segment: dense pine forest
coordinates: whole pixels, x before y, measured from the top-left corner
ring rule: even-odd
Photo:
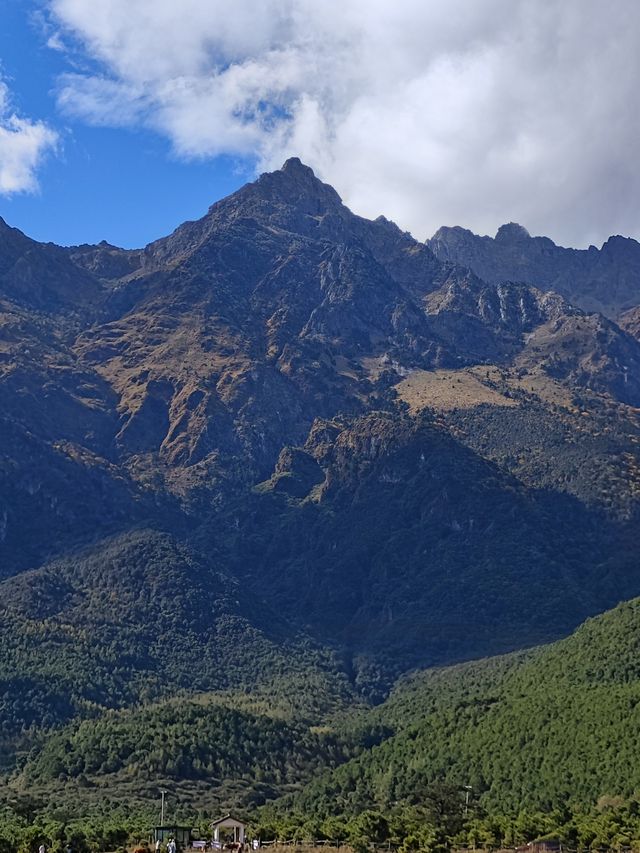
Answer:
[[[369,709],[329,710],[322,727],[310,726],[296,709],[261,704],[258,697],[246,696],[244,710],[239,695],[203,694],[199,700],[170,698],[138,711],[114,710],[93,719],[70,723],[21,756],[9,787],[2,789],[4,850],[27,849],[31,840],[46,835],[54,845],[56,835],[109,845],[109,838],[145,835],[156,817],[151,801],[159,780],[171,790],[173,817],[206,831],[206,818],[215,808],[234,807],[248,818],[253,833],[264,840],[293,838],[395,845],[401,848],[438,850],[448,846],[511,847],[544,836],[562,839],[567,847],[633,846],[640,837],[640,769],[637,763],[640,697],[640,598],[584,623],[571,637],[550,645],[489,659],[425,671],[402,679],[384,703]]]

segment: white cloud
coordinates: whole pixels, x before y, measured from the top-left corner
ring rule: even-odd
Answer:
[[[0,195],[10,195],[21,192],[34,192],[38,189],[37,171],[47,153],[56,147],[58,140],[57,134],[44,123],[30,120],[19,116],[11,109],[9,89],[5,83],[0,80]]]
[[[49,0],[51,15],[67,45],[72,38],[99,67],[99,71],[66,75],[61,81],[59,99],[65,110],[93,122],[112,125],[144,123],[167,136],[180,156],[209,157],[224,153],[255,156],[260,168],[278,167],[287,155],[297,154],[337,188],[351,207],[366,216],[386,215],[423,238],[442,224],[461,224],[485,234],[506,220],[519,220],[534,233],[545,233],[565,243],[582,245],[618,232],[640,235],[640,173],[636,164],[640,127],[636,90],[640,72],[640,5],[631,0],[467,0],[234,0],[100,0]]]

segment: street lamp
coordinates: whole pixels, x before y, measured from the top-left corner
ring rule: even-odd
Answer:
[[[472,786],[468,785],[464,785],[463,788],[465,791],[465,802],[464,817],[466,818],[468,815],[468,810],[470,793],[472,790]]]
[[[164,789],[160,789],[161,797],[161,827],[164,827],[165,801],[165,795],[169,792]]]

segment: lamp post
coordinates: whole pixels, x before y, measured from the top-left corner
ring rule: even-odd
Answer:
[[[472,790],[472,786],[468,785],[464,785],[463,788],[465,791],[465,802],[464,817],[467,818],[468,814],[468,810],[470,793]]]
[[[168,792],[164,789],[160,789],[161,797],[161,827],[164,827],[165,801],[165,796]]]

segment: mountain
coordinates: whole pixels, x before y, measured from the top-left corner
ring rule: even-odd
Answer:
[[[640,245],[635,239],[612,235],[599,250],[593,245],[584,251],[558,246],[547,237],[532,237],[524,227],[515,223],[508,223],[499,228],[494,238],[479,235],[460,227],[442,227],[426,243],[438,258],[468,267],[487,282],[523,281],[546,291],[555,291],[585,311],[601,313],[617,321],[624,312],[640,304]]]
[[[507,648],[554,634],[527,612],[528,601],[561,633],[589,614],[636,592],[629,533],[637,516],[637,419],[634,407],[640,405],[640,343],[612,321],[529,285],[493,283],[436,258],[432,251],[383,218],[371,222],[356,216],[301,161],[294,159],[213,206],[205,216],[141,250],[127,251],[105,244],[66,249],[36,243],[4,225],[0,234],[3,353],[0,394],[6,451],[0,472],[1,570],[6,577],[132,529],[149,528],[189,541],[208,566],[210,549],[220,554],[226,572],[276,609],[297,607],[301,575],[309,591],[306,609],[294,618],[300,628],[355,655],[387,655],[390,668]],[[487,599],[470,640],[467,601]],[[30,289],[23,268],[39,279]]]
[[[396,802],[418,804],[434,782],[472,786],[475,809],[493,814],[522,814],[571,808],[584,811],[601,799],[631,798],[640,783],[636,758],[640,692],[640,600],[635,599],[583,624],[572,636],[542,648],[417,674],[399,683],[385,704],[350,723],[356,727],[385,729],[389,737],[309,785],[295,802],[300,811],[320,817],[334,813],[338,802],[343,813],[357,813],[365,809],[387,810]]]
[[[517,428],[521,440],[544,444],[545,467],[567,450],[571,427],[566,424],[552,441],[549,436],[560,424],[514,407],[485,407],[464,421],[474,438],[456,440],[428,415],[401,418],[396,414],[378,413],[316,429],[301,449],[283,453],[273,476],[258,488],[233,544],[243,585],[265,596],[281,612],[301,611],[306,629],[327,642],[337,638],[357,662],[370,655],[393,671],[415,665],[453,660],[528,644],[571,630],[572,622],[591,613],[595,597],[613,603],[635,587],[630,532],[637,527],[637,516],[610,521],[607,535],[602,528],[604,506],[586,506],[591,498],[554,493],[523,471],[527,486],[504,465],[483,457],[470,445],[482,429],[484,456],[503,454],[502,435],[491,436],[491,430]],[[590,442],[585,440],[574,459],[563,462],[571,468],[590,453]],[[594,458],[587,477],[606,476]],[[377,693],[384,684],[377,686],[358,674],[358,682]],[[445,422],[462,433],[458,412]],[[609,466],[612,445],[603,452]],[[549,476],[564,477],[561,466]],[[603,482],[583,487],[599,491]],[[515,469],[520,448],[513,448]]]
[[[2,247],[0,258],[0,288],[3,295],[14,303],[58,315],[78,315],[101,300],[103,288],[97,278],[84,272],[70,259],[66,250],[51,243],[43,244],[32,240],[17,229],[10,227],[0,216],[0,240]]]
[[[3,222],[0,228],[0,424],[3,452],[0,458],[0,689],[7,722],[2,732],[3,766],[11,785],[20,786],[30,752],[60,735],[73,753],[76,733],[98,720],[120,732],[120,715],[137,730],[176,697],[253,714],[257,708],[307,726],[323,726],[342,708],[382,702],[397,678],[411,669],[511,651],[564,636],[584,619],[640,593],[637,541],[640,489],[640,350],[630,285],[609,286],[621,313],[589,313],[594,286],[558,262],[558,293],[536,283],[488,279],[439,255],[384,218],[368,221],[349,212],[337,194],[296,158],[212,206],[204,217],[137,251],[107,245],[64,247],[36,243]],[[195,709],[184,727],[204,725]],[[110,772],[126,774],[121,753]],[[631,265],[615,281],[632,282]],[[32,779],[47,777],[42,765]]]

